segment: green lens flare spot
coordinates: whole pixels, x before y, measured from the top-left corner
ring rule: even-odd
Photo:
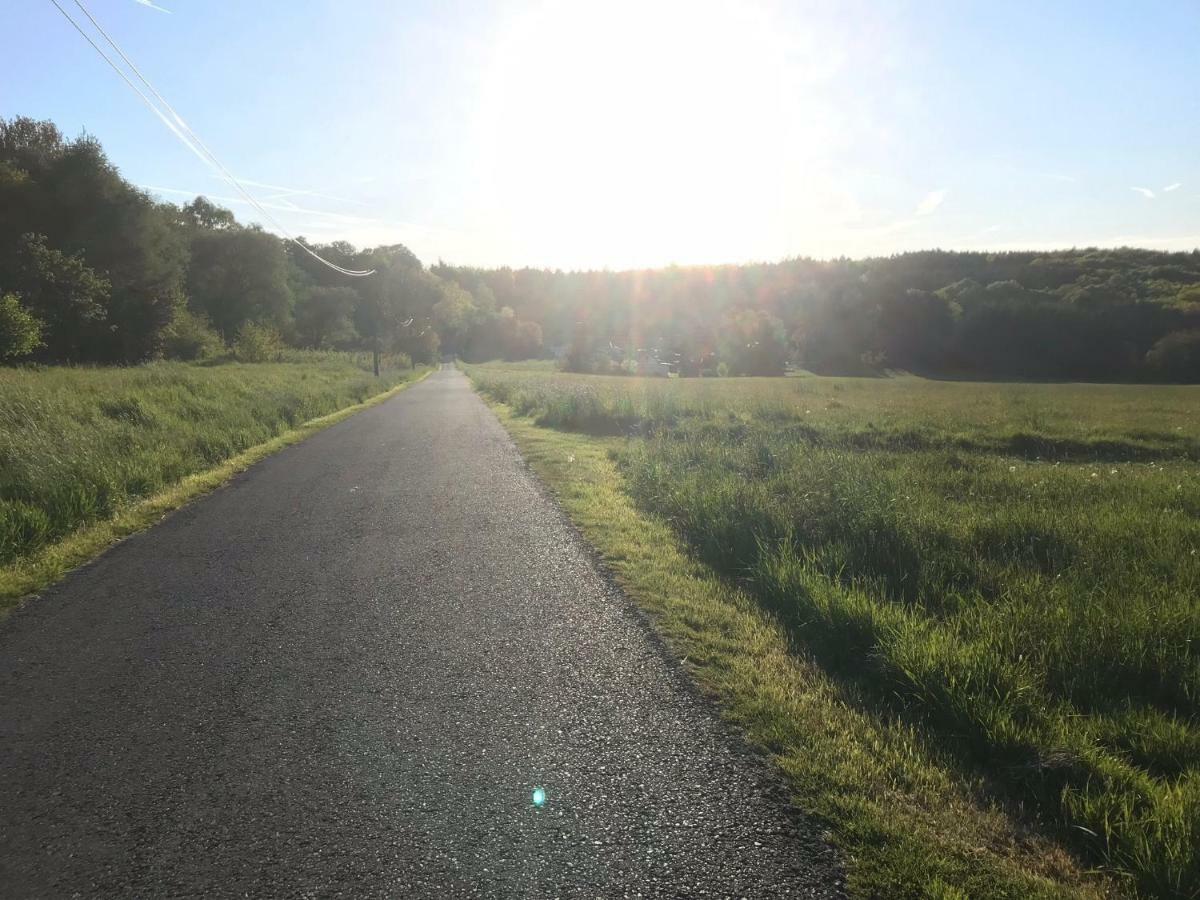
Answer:
[[[544,789],[540,787],[533,789],[532,796],[532,802],[535,807],[542,807],[546,801],[546,793]]]

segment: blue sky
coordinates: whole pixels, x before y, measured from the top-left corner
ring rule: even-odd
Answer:
[[[290,231],[321,241],[405,242],[426,262],[605,267],[887,253],[922,248],[1004,249],[1129,244],[1171,250],[1200,245],[1200,2],[948,2],[741,3],[700,0],[470,3],[154,0],[166,13],[134,0],[86,0],[88,7],[206,143]],[[235,196],[172,136],[46,0],[26,0],[0,7],[0,114],[52,119],[70,136],[85,129],[99,138],[124,176],[168,199]],[[243,221],[261,218],[229,200]]]

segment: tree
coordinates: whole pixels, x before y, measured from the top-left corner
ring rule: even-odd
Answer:
[[[296,337],[302,345],[319,349],[353,342],[358,336],[351,319],[360,296],[354,289],[347,287],[311,287],[298,297],[294,313]]]
[[[380,355],[385,352],[397,351],[406,353],[414,362],[434,362],[439,348],[438,337],[433,322],[433,310],[442,296],[439,280],[420,266],[408,251],[397,247],[377,248],[367,259],[376,269],[376,274],[356,281],[359,300],[354,313],[354,324],[366,348],[372,351],[377,375]]]
[[[104,302],[106,329],[89,335],[84,358],[93,361],[134,362],[154,356],[160,348],[162,334],[181,298],[187,248],[177,226],[177,209],[157,202],[122,178],[95,139],[85,135],[68,142],[51,123],[19,118],[0,121],[0,283],[11,285],[12,272],[23,264],[19,252],[21,234],[43,234],[47,246],[81,262],[110,286]],[[51,342],[47,342],[47,353],[58,354]]]
[[[734,312],[726,318],[719,357],[728,367],[730,374],[739,375],[764,376],[783,375],[789,351],[780,319],[755,309],[742,309]]]
[[[904,292],[889,294],[879,306],[878,325],[879,334],[875,343],[887,364],[893,367],[921,371],[936,369],[944,363],[953,336],[956,312],[954,303],[933,292],[910,289]]]
[[[238,228],[197,231],[192,242],[192,260],[187,282],[191,309],[206,316],[228,344],[247,322],[282,330],[288,325],[291,314],[292,296],[288,280],[287,259],[280,239],[258,228]]]
[[[592,323],[586,318],[576,321],[566,353],[562,358],[562,366],[565,371],[580,373],[607,372],[610,367],[610,361],[601,352],[601,339]]]
[[[469,334],[481,316],[480,310],[476,307],[472,295],[454,281],[439,280],[441,296],[432,309],[433,319],[445,350],[454,354],[463,353]]]
[[[1171,333],[1158,340],[1146,356],[1146,362],[1156,374],[1169,380],[1187,383],[1200,383],[1200,328]]]
[[[844,374],[861,372],[865,366],[863,357],[874,349],[871,338],[877,327],[859,282],[851,281],[837,284],[830,289],[821,293],[809,308],[803,310],[792,336],[802,366],[822,374]]]
[[[203,196],[198,196],[190,203],[180,207],[180,221],[188,228],[198,230],[223,230],[237,227],[235,216],[231,211],[213,203]]]
[[[529,321],[518,321],[514,337],[508,358],[512,360],[527,360],[541,357],[543,350],[543,338],[541,326],[537,322]]]
[[[80,255],[69,255],[49,247],[43,235],[26,234],[18,242],[18,266],[12,277],[26,307],[43,325],[44,358],[53,361],[103,361],[109,328],[106,306],[110,299],[111,285],[85,264]]]
[[[18,297],[13,294],[0,295],[0,360],[15,358],[27,355],[42,345],[41,336],[44,323],[22,306]]]

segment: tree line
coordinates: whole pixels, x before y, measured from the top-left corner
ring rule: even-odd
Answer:
[[[92,136],[66,140],[50,121],[0,120],[0,361],[126,364],[160,357],[196,359],[233,352],[250,359],[284,346],[403,353],[423,363],[448,353],[474,361],[555,356],[574,371],[612,373],[669,369],[681,375],[772,375],[794,366],[829,374],[873,373],[890,368],[951,377],[1200,381],[1200,251],[1169,253],[1127,248],[995,253],[929,251],[861,260],[790,259],[782,262],[613,272],[424,265],[402,244],[359,249],[345,242],[304,245],[343,268],[378,270],[373,276],[353,280],[325,267],[302,248],[250,224],[201,196],[183,206],[159,201],[124,180]]]
[[[776,263],[613,272],[582,272],[434,267],[441,277],[483,290],[523,319],[540,323],[546,345],[576,371],[607,372],[638,371],[646,358],[662,361],[682,375],[720,374],[777,375],[790,365],[825,374],[867,374],[893,369],[947,377],[1200,381],[1200,251],[1170,253],[1128,248],[990,253],[930,251],[859,260],[792,259]]]
[[[269,358],[284,347],[360,350],[407,355],[414,362],[433,362],[444,345],[452,352],[476,347],[489,357],[523,358],[543,352],[538,324],[519,321],[512,309],[478,301],[455,283],[438,278],[401,244],[360,249],[343,242],[304,245],[342,268],[377,270],[374,276],[352,279],[333,271],[300,247],[254,225],[241,225],[231,212],[201,197],[182,205],[160,202],[124,179],[93,136],[65,139],[53,123],[21,117],[0,121],[0,360],[57,363],[130,364],[161,357],[192,360],[232,353],[247,359]]]

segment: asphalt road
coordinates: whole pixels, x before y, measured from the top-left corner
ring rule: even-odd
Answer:
[[[458,372],[446,369],[394,398],[288,448],[76,572],[0,624],[0,893],[7,897],[58,896],[655,896],[714,897],[835,896],[841,882],[836,860],[810,826],[785,806],[767,774],[693,691],[626,598],[611,586],[569,524],[531,476],[503,429]],[[530,799],[537,786],[547,793],[540,809]]]

